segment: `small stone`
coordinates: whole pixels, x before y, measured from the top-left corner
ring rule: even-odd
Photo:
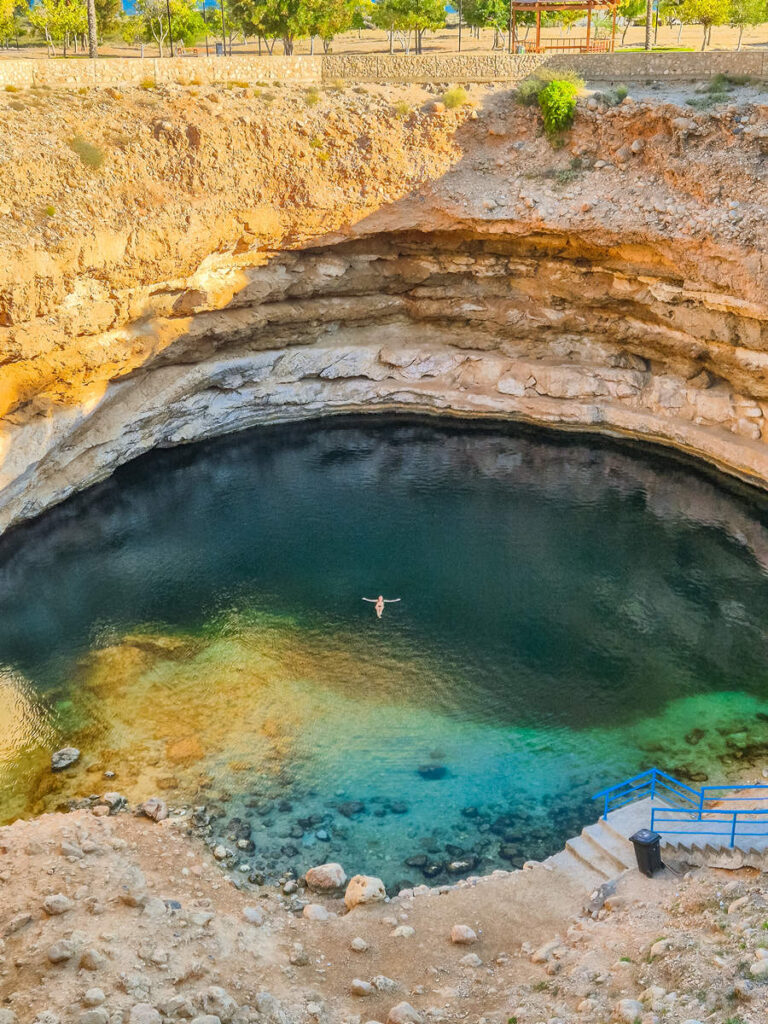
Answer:
[[[380,879],[373,876],[355,875],[350,881],[347,887],[344,898],[346,906],[350,910],[360,905],[383,901],[386,897],[386,891],[383,883]]]
[[[0,1024],[17,1024],[17,1017],[14,1011],[7,1009],[0,1009]]]
[[[252,906],[245,906],[242,911],[244,919],[254,926],[260,926],[264,924],[265,918],[264,912],[260,908]]]
[[[121,809],[127,802],[126,797],[116,792],[109,792],[104,794],[102,800],[109,808],[113,813]]]
[[[229,1024],[239,1006],[224,988],[214,985],[207,988],[200,995],[200,1004],[204,1013],[218,1016],[223,1024]]]
[[[447,770],[446,766],[439,764],[425,764],[418,767],[417,771],[420,776],[427,780],[436,780],[444,778],[447,774]]]
[[[51,758],[51,766],[53,771],[59,771],[65,769],[75,763],[80,757],[80,752],[77,748],[71,747],[65,747],[55,752]]]
[[[183,996],[179,995],[170,998],[162,1007],[163,1013],[168,1017],[190,1019],[197,1017],[197,1013],[193,1005],[190,1000]]]
[[[356,952],[366,952],[369,948],[369,944],[361,937],[354,937],[350,943],[350,949]]]
[[[653,958],[661,956],[669,950],[672,944],[670,939],[665,938],[657,941],[650,947],[649,956]]]
[[[219,844],[214,847],[213,851],[213,855],[216,860],[221,861],[225,860],[227,856],[227,849],[221,844]]]
[[[326,908],[318,904],[309,904],[303,907],[302,916],[307,919],[314,921],[328,921],[333,915]]]
[[[532,953],[530,958],[532,963],[546,963],[551,959],[555,951],[562,945],[559,939],[555,939],[549,941],[541,946]]]
[[[81,1014],[78,1020],[78,1024],[108,1024],[109,1020],[109,1013],[104,1007],[97,1008],[88,1010]]]
[[[754,986],[752,982],[747,979],[738,979],[734,985],[734,994],[736,998],[745,1001],[752,999],[754,994]]]
[[[374,994],[376,991],[375,987],[370,983],[361,979],[356,978],[352,980],[350,987],[350,993],[356,996],[363,997]]]
[[[614,1008],[614,1016],[620,1021],[626,1022],[626,1024],[632,1024],[641,1017],[644,1012],[643,1004],[637,1000],[631,999],[622,999],[617,1002]]]
[[[415,935],[415,930],[413,927],[406,925],[400,925],[394,929],[391,934],[393,937],[404,938],[408,938]]]
[[[751,964],[749,970],[752,977],[759,978],[763,978],[768,977],[768,960],[760,959]]]
[[[389,993],[398,991],[400,987],[399,983],[394,980],[382,975],[377,975],[371,979],[374,987],[380,992],[385,992]]]
[[[338,812],[349,819],[365,811],[365,805],[359,801],[348,801],[338,805]]]
[[[482,966],[482,960],[476,953],[469,953],[460,959],[459,963],[463,966],[476,968]]]
[[[292,948],[289,958],[290,963],[295,966],[305,966],[309,964],[309,957],[304,948],[300,943],[296,943]]]
[[[160,1013],[149,1003],[143,1002],[134,1005],[131,1009],[128,1018],[128,1024],[162,1024],[162,1019]]]
[[[57,916],[71,911],[75,905],[65,894],[57,893],[46,897],[43,903],[43,908],[49,916]]]
[[[75,953],[75,945],[70,939],[62,939],[50,946],[47,952],[47,957],[50,962],[54,964],[64,963],[73,957]]]
[[[93,971],[98,970],[105,966],[106,962],[106,957],[100,953],[96,948],[87,948],[83,953],[80,959],[80,966],[85,969]]]
[[[141,804],[140,809],[143,814],[149,818],[157,822],[164,820],[168,817],[168,808],[166,802],[157,797],[152,797]]]
[[[451,942],[455,944],[474,944],[477,940],[477,935],[471,927],[461,924],[457,924],[452,927],[450,935]]]
[[[392,1008],[389,1012],[387,1019],[387,1024],[422,1024],[423,1020],[422,1016],[407,1002],[401,1002]]]
[[[347,877],[341,865],[337,863],[326,863],[309,869],[306,874],[307,887],[314,892],[335,892],[344,887]]]
[[[87,990],[83,998],[84,1005],[91,1007],[99,1006],[105,1002],[106,997],[103,991],[99,987],[94,987]]]
[[[223,1024],[218,1016],[209,1014],[204,1014],[202,1015],[197,1015],[192,1019],[191,1024]]]

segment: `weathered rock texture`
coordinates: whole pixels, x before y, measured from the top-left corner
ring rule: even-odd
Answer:
[[[77,117],[107,141],[117,122],[142,140],[141,148],[111,151],[97,177],[25,109],[5,144],[18,153],[6,202],[8,256],[0,281],[0,530],[39,512],[154,446],[179,444],[261,423],[348,412],[398,410],[507,418],[629,435],[685,449],[741,476],[768,486],[768,296],[765,165],[767,110],[754,102],[694,116],[668,104],[583,105],[565,149],[554,151],[540,135],[536,113],[515,106],[509,93],[477,93],[478,110],[433,114],[426,106],[402,119],[385,98],[331,93],[309,111],[287,90],[273,106],[254,112],[252,98],[220,90],[195,105],[181,88],[134,103],[129,94],[84,105]],[[59,159],[24,164],[30,120]],[[42,222],[37,207],[46,195],[60,213]],[[34,163],[35,196],[27,194]]]

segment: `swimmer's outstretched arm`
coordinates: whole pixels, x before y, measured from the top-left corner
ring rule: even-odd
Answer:
[[[396,603],[402,600],[399,598],[397,599],[384,599],[384,603]]]
[[[363,597],[362,600],[368,602],[372,603],[376,603],[378,599],[372,599]]]

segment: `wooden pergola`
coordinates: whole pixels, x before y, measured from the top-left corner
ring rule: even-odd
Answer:
[[[524,43],[527,52],[615,52],[615,42],[618,0],[510,0],[509,37],[509,52],[516,50],[518,45],[517,34],[517,14],[535,14],[536,35],[534,44]],[[542,45],[541,32],[542,13],[551,13],[565,11],[585,11],[587,18],[586,35],[585,39],[562,39],[546,40]],[[610,39],[599,40],[593,37],[592,27],[592,14],[594,10],[609,10],[612,15],[612,30]]]

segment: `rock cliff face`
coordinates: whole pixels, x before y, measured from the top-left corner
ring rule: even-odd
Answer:
[[[37,166],[34,197],[26,195],[34,161],[27,151],[30,122],[49,147],[61,146],[33,110],[20,111],[8,145],[17,153],[7,205],[6,261],[0,286],[0,530],[35,514],[154,446],[173,445],[261,423],[348,412],[391,410],[498,417],[640,437],[690,451],[731,472],[768,487],[768,262],[766,258],[766,108],[750,101],[694,117],[669,104],[647,101],[609,108],[595,99],[581,108],[565,149],[555,150],[540,135],[535,113],[515,106],[508,92],[477,92],[477,108],[436,114],[426,107],[399,118],[385,96],[331,94],[297,117],[301,97],[285,91],[271,107],[254,114],[252,96],[215,89],[192,109],[182,88],[138,102],[127,93],[80,112],[108,140],[117,123],[144,141],[139,151],[111,152],[99,178],[71,154]],[[63,208],[49,223],[39,216],[43,195]]]

